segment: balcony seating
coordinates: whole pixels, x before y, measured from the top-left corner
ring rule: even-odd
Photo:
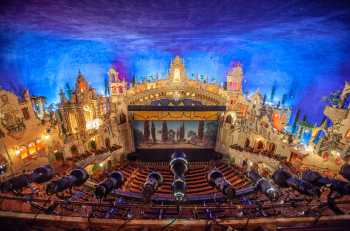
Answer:
[[[185,176],[187,187],[186,193],[191,196],[200,195],[204,195],[216,193],[218,192],[218,190],[208,185],[207,180],[207,175],[209,171],[215,167],[222,171],[227,180],[237,189],[247,186],[249,182],[242,174],[237,167],[230,166],[221,161],[214,161],[212,162],[190,162],[189,169],[186,173]],[[120,168],[125,177],[126,181],[122,190],[126,192],[131,192],[138,193],[142,192],[142,187],[149,172],[154,171],[160,172],[164,179],[163,184],[158,189],[157,194],[164,194],[171,195],[171,185],[173,180],[173,176],[170,170],[169,163],[165,162],[128,162],[130,163]]]

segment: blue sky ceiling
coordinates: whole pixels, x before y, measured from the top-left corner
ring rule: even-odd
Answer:
[[[102,93],[108,68],[113,65],[129,80],[134,76],[140,81],[152,75],[165,76],[171,59],[177,54],[183,56],[189,77],[193,74],[208,75],[210,80],[220,83],[224,81],[225,75],[233,62],[239,61],[243,64],[245,77],[244,90],[250,93],[258,89],[269,96],[273,85],[277,86],[275,102],[281,100],[283,94],[290,95],[286,103],[308,115],[310,122],[319,122],[322,118],[322,111],[324,104],[320,99],[333,91],[341,88],[346,80],[350,80],[350,14],[349,1],[328,1],[254,0],[168,1],[109,1],[105,0],[85,1],[12,0],[0,2],[0,86],[18,93],[27,86],[33,94],[46,96],[49,104],[58,100],[58,90],[68,83],[73,86],[79,68],[92,85]]]

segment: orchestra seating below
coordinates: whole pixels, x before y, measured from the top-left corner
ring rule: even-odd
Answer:
[[[243,188],[249,184],[249,180],[244,175],[242,171],[236,166],[231,166],[221,161],[211,161],[209,162],[190,162],[188,171],[185,174],[185,178],[187,186],[186,194],[193,195],[204,195],[218,192],[218,190],[208,185],[207,178],[208,172],[215,168],[216,168],[222,171],[226,179],[237,189]],[[173,175],[170,169],[168,162],[143,162],[132,161],[120,168],[124,175],[126,180],[121,190],[131,192],[142,192],[142,188],[148,174],[152,171],[156,171],[161,173],[164,179],[162,186],[157,191],[158,194],[171,194],[171,186],[173,179]]]

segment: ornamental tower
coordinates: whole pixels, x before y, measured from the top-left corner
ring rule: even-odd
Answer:
[[[127,93],[127,83],[125,79],[121,79],[118,72],[112,66],[108,72],[109,82],[110,96],[111,94],[110,101],[110,111],[111,127],[114,135],[117,140],[117,144],[121,146],[124,153],[129,153],[134,150],[132,133],[128,118]],[[114,155],[113,158],[115,160],[119,159],[122,157]]]
[[[88,83],[85,78],[80,71],[81,70],[79,70],[76,82],[76,93],[81,94],[89,90],[89,86]]]
[[[238,113],[243,115],[246,113],[247,109],[247,104],[245,99],[243,96],[242,88],[243,74],[242,65],[239,63],[235,63],[231,70],[228,72],[227,77],[227,105],[228,110],[238,112]]]
[[[170,67],[168,78],[173,83],[184,83],[187,79],[185,71],[185,68],[182,59],[178,56],[176,56],[172,61]]]
[[[127,83],[124,78],[122,81],[121,79],[118,72],[112,67],[111,67],[108,72],[109,80],[109,84],[110,92],[111,96],[125,96],[126,94],[127,87]]]
[[[242,95],[242,88],[243,72],[242,67],[240,63],[235,63],[232,69],[228,72],[227,77],[227,89],[228,91],[237,95],[238,94]]]

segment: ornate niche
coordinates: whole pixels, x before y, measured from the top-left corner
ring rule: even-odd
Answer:
[[[169,80],[173,83],[182,83],[186,81],[187,79],[187,78],[184,65],[180,57],[176,55],[175,59],[172,60],[169,71]]]
[[[16,103],[15,105],[11,103],[7,94],[2,94],[0,97],[0,120],[1,126],[5,128],[10,136],[12,136],[16,138],[22,134],[25,129],[25,125],[23,119],[20,115],[21,112]]]

